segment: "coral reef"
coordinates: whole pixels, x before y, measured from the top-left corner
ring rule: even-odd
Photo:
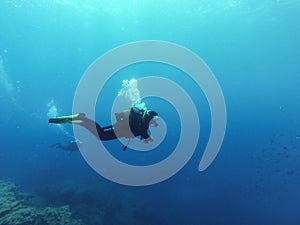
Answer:
[[[42,225],[80,225],[84,224],[80,220],[72,218],[72,214],[70,211],[69,206],[55,207],[57,208],[51,207],[42,208],[30,205],[26,203],[25,199],[18,191],[16,185],[10,182],[0,181],[0,225]]]
[[[145,224],[143,225],[164,224],[169,224],[165,221],[162,221],[147,207],[147,203],[142,201],[142,193],[139,195],[130,189],[121,189],[115,186],[107,184],[97,184],[76,182],[73,180],[68,180],[56,184],[48,185],[35,191],[28,193],[21,191],[14,183],[0,180],[0,225],[94,225],[109,225],[113,224],[124,225],[130,224],[134,225]]]
[[[157,217],[147,206],[147,203],[143,201],[143,193],[137,193],[134,189],[116,186],[112,184],[106,183],[80,182],[72,180],[65,180],[58,184],[48,185],[46,188],[40,189],[37,195],[43,198],[46,203],[53,205],[70,205],[73,215],[75,215],[83,221],[85,225],[110,225],[114,224],[123,225],[140,225],[167,224],[165,221],[161,222]]]

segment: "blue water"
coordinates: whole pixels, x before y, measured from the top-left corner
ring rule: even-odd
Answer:
[[[0,124],[1,130],[0,179],[16,182],[20,188],[43,198],[48,205],[70,205],[73,215],[84,220],[86,224],[153,224],[226,225],[230,224],[245,225],[285,224],[292,225],[300,224],[299,208],[300,196],[300,88],[300,0],[214,1],[203,0],[179,1],[137,1],[133,0],[119,1],[73,1],[69,0],[33,1],[11,1],[5,0],[0,2],[0,97],[1,111]],[[72,126],[64,126],[65,133],[56,126],[47,123],[48,103],[53,99],[60,115],[71,114],[75,90],[84,72],[93,61],[111,49],[127,43],[142,40],[164,40],[184,46],[200,56],[213,71],[222,89],[225,98],[228,118],[225,138],[219,154],[210,167],[202,173],[198,172],[198,165],[208,140],[210,129],[210,110],[204,94],[184,73],[168,66],[153,63],[132,65],[115,74],[105,86],[96,107],[96,119],[102,125],[110,124],[110,105],[120,89],[123,79],[140,78],[150,75],[163,76],[181,84],[187,91],[197,106],[201,123],[201,135],[194,155],[184,168],[171,178],[161,183],[144,187],[134,187],[117,184],[102,177],[92,170],[78,151],[72,153],[48,147],[55,143],[66,143],[71,140]],[[122,145],[117,141],[112,141],[106,145],[114,156],[132,164],[149,164],[161,160],[171,154],[180,134],[178,115],[172,106],[160,99],[150,98],[144,100],[149,108],[154,108],[167,123],[168,132],[160,150],[147,153],[122,152]]]

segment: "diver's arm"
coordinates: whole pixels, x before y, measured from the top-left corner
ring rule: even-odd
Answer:
[[[146,139],[150,137],[147,131],[146,131],[142,133],[141,136],[142,139]]]
[[[150,135],[148,138],[144,139],[144,141],[143,142],[147,144],[148,143],[153,141],[154,140]]]
[[[141,140],[142,138],[143,142],[147,144],[148,143],[153,141],[154,140],[153,137],[151,137],[148,133],[148,128],[149,128],[148,126],[146,130],[144,130],[144,131],[141,135]]]

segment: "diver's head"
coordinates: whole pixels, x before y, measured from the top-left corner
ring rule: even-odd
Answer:
[[[153,126],[156,127],[158,126],[157,121],[159,117],[158,118],[158,113],[155,111],[151,110],[150,109],[147,113],[149,121],[149,126]]]
[[[152,110],[148,110],[146,114],[143,119],[145,123],[149,124],[150,126],[151,124],[151,122],[154,118],[158,117],[158,115],[157,117],[158,113]]]
[[[152,110],[149,110],[148,113],[151,117],[152,115],[152,118],[159,115],[158,114],[158,113]]]

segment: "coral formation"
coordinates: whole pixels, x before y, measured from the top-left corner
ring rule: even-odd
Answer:
[[[10,182],[0,181],[0,225],[57,225],[81,225],[83,224],[80,220],[72,218],[72,214],[70,211],[69,206],[64,206],[55,208],[51,207],[42,208],[30,205],[25,202],[25,198],[21,198],[18,192],[16,185]]]

